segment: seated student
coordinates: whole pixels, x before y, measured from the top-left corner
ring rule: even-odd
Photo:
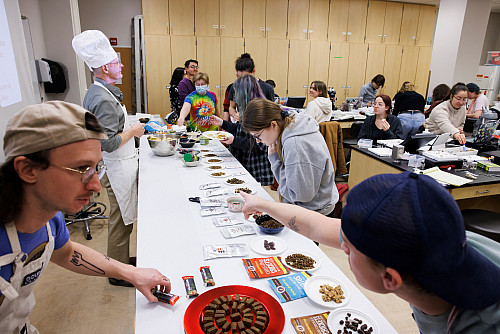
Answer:
[[[366,84],[362,86],[360,91],[359,96],[362,106],[372,106],[373,103],[377,94],[378,89],[384,86],[385,82],[385,78],[381,73],[372,78],[371,82]]]
[[[467,111],[466,118],[476,119],[473,132],[474,134],[477,132],[482,116],[487,116],[483,114],[483,108],[487,113],[489,105],[489,102],[486,96],[482,94],[480,89],[478,85],[474,83],[469,83],[465,86],[468,88],[468,96],[469,100],[472,100],[469,107]]]
[[[397,174],[384,174],[373,176],[354,187],[347,196],[341,220],[327,217],[294,205],[267,201],[259,197],[241,193],[245,200],[244,215],[248,217],[257,212],[265,212],[292,230],[322,244],[342,249],[348,256],[351,269],[360,285],[377,293],[393,293],[409,303],[413,310],[415,320],[421,334],[451,333],[455,334],[478,333],[498,334],[500,327],[500,244],[480,235],[465,231],[463,217],[454,199],[446,189],[430,177],[407,172]]]
[[[463,127],[465,122],[466,114],[465,105],[467,101],[468,90],[464,83],[459,82],[451,88],[449,97],[444,101],[435,107],[430,116],[425,121],[424,125],[427,130],[437,135],[445,133],[449,133],[461,144],[465,144],[465,136],[463,133]]]
[[[399,118],[391,114],[392,103],[390,97],[386,95],[380,95],[376,97],[374,104],[374,111],[375,115],[367,117],[364,122],[358,135],[358,139],[364,138],[376,140],[387,139],[403,139],[403,130]]]
[[[425,104],[425,100],[422,95],[414,91],[414,85],[410,82],[408,82],[402,86],[403,93],[396,97],[392,114],[400,119],[403,129],[403,134],[402,138],[406,139],[408,135],[412,135],[416,133],[425,120],[424,112]]]
[[[433,89],[431,101],[431,105],[424,113],[426,118],[428,118],[433,109],[439,104],[448,98],[450,92],[450,88],[448,85],[444,84],[439,84]]]
[[[405,81],[402,85],[400,89],[395,95],[393,98],[393,101],[395,101],[397,97],[406,91],[406,89],[405,88],[408,83],[410,83],[409,81]]]
[[[332,103],[328,97],[327,92],[327,88],[325,83],[321,81],[313,81],[310,86],[309,95],[315,99],[311,101],[307,104],[306,113],[314,119],[319,123],[331,120],[332,110]]]
[[[279,96],[276,92],[275,90],[276,86],[275,81],[270,79],[266,80],[265,82],[272,86],[274,90],[274,94],[275,100],[276,102],[276,98],[279,98]]]
[[[323,214],[328,215],[332,213],[339,196],[334,180],[335,174],[329,151],[323,138],[319,131],[318,123],[304,113],[282,111],[279,105],[262,98],[253,100],[248,103],[242,125],[243,129],[258,141],[268,146],[268,156],[274,176],[279,184],[278,191],[285,203],[292,203]]]

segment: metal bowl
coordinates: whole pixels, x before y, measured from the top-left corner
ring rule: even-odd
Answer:
[[[171,134],[157,134],[148,136],[148,142],[154,154],[158,156],[172,156],[175,152],[176,140],[176,136]]]

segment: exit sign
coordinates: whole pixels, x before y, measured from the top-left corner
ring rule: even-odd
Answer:
[[[111,45],[116,46],[117,44],[117,38],[109,38],[110,42]]]

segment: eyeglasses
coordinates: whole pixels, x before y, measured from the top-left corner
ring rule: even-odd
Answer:
[[[255,135],[251,134],[254,139],[257,140],[262,141],[260,137],[265,129],[264,129],[257,135]]]
[[[452,97],[455,98],[457,101],[462,102],[467,102],[468,98],[467,97],[463,98],[455,96]]]
[[[200,68],[196,65],[190,65],[189,68],[196,69]]]
[[[67,167],[63,167],[51,165],[52,166],[56,167],[73,172],[81,174],[81,182],[84,184],[88,184],[96,173],[100,180],[103,177],[106,170],[106,168],[105,164],[101,161],[95,167],[91,166],[85,168],[81,168],[84,170],[75,169]]]

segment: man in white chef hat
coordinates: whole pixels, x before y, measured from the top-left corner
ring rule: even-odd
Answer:
[[[102,178],[101,183],[107,190],[110,203],[110,215],[108,227],[108,244],[107,255],[112,258],[121,262],[135,265],[135,258],[129,258],[129,245],[133,224],[137,219],[137,190],[138,156],[134,138],[140,138],[144,133],[144,124],[129,125],[125,106],[122,101],[123,94],[119,88],[115,86],[116,81],[122,78],[121,70],[123,66],[108,39],[100,30],[87,30],[74,37],[72,43],[73,48],[77,54],[89,67],[94,73],[94,82],[89,88],[84,98],[83,107],[95,115],[109,138],[100,140],[103,159],[107,167],[106,175]],[[131,283],[120,279],[109,278],[110,284],[115,285],[133,287]]]

